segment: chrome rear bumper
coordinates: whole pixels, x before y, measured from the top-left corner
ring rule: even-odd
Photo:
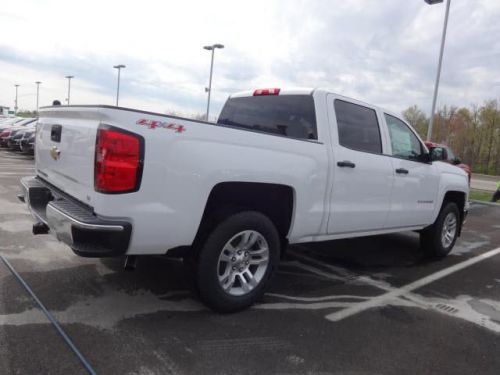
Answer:
[[[103,257],[121,255],[125,253],[129,245],[131,233],[131,224],[123,220],[102,218],[95,214],[91,208],[76,200],[37,177],[30,177],[21,178],[21,187],[22,191],[18,198],[27,204],[36,222],[33,228],[33,233],[37,234],[50,232],[59,240],[70,246],[74,252],[81,256],[94,257]]]

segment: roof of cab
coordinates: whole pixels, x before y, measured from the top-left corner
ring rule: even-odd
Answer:
[[[381,108],[375,105],[353,98],[347,97],[337,93],[331,89],[320,87],[315,88],[307,87],[297,87],[283,88],[264,87],[260,88],[257,88],[253,90],[248,90],[235,93],[231,94],[228,98],[247,97],[254,96],[256,91],[263,90],[279,90],[279,94],[266,94],[269,95],[312,95],[316,92],[321,92],[325,94],[332,94],[339,98],[354,102],[358,104],[365,105],[372,107]]]
[[[352,102],[359,105],[362,105],[377,109],[387,114],[395,117],[407,123],[407,122],[402,119],[400,115],[374,104],[350,97],[345,96],[337,93],[333,90],[328,88],[320,87],[315,88],[307,87],[291,87],[289,88],[279,88],[279,93],[273,95],[312,95],[316,92],[320,92],[326,94],[332,94],[339,98]],[[254,96],[255,91],[260,90],[271,90],[276,88],[270,87],[264,87],[260,88],[257,88],[253,90],[248,90],[235,93],[230,95],[229,99],[233,98]]]
[[[293,88],[286,88],[284,89],[280,88],[279,95],[312,95],[315,89],[313,88],[305,88],[297,87],[295,88],[291,87]],[[261,87],[263,88],[258,88],[254,90],[248,90],[235,93],[231,94],[228,98],[245,97],[254,96],[254,92],[257,90],[264,89],[272,89],[272,87]]]

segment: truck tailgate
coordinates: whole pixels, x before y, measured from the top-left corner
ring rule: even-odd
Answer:
[[[84,203],[94,191],[94,160],[96,137],[96,133],[101,120],[96,112],[87,112],[61,108],[56,111],[50,111],[42,112],[38,123],[35,154],[37,174],[46,181]]]

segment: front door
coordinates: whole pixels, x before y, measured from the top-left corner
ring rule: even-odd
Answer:
[[[392,154],[392,162],[394,177],[394,183],[390,208],[385,228],[395,228],[425,225],[429,223],[433,215],[437,197],[439,181],[439,173],[436,167],[424,160],[425,149],[415,133],[401,120],[385,113],[385,118],[391,142]]]

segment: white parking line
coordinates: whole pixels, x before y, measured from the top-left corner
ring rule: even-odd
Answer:
[[[359,275],[341,267],[335,266],[322,262],[310,257],[290,251],[289,253],[295,257],[328,269],[334,272],[336,274],[332,274],[310,265],[302,263],[299,261],[289,261],[284,263],[304,270],[325,278],[337,281],[342,281],[351,285],[362,284],[388,292],[396,291],[397,289],[387,282],[374,279],[366,275]],[[434,308],[424,300],[418,296],[413,294],[407,294],[399,298],[395,298],[391,301],[397,305],[405,305],[405,301],[411,301],[414,305],[427,308]],[[362,299],[366,300],[374,297],[361,297]]]
[[[332,313],[326,316],[327,319],[333,321],[339,321],[368,309],[384,305],[389,301],[396,299],[424,286],[475,264],[481,261],[492,257],[500,253],[500,247],[487,252],[439,271],[399,288],[395,288],[395,289],[366,301],[358,303],[342,310]]]
[[[302,254],[300,254],[294,251],[289,252],[293,257],[304,260],[315,265],[324,267],[328,269],[338,275],[340,276],[335,278],[350,283],[359,282],[386,291],[391,291],[394,289],[389,283],[382,281],[373,279],[369,276],[356,274],[346,269],[319,261],[318,260]],[[316,268],[312,268],[308,265],[306,269],[302,263],[298,267],[315,273],[322,272],[322,276],[324,276],[324,272]],[[328,277],[332,279],[332,276]]]

